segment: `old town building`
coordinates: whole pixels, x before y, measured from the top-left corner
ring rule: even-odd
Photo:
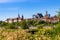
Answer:
[[[38,13],[35,15],[33,15],[33,18],[29,18],[25,19],[24,18],[23,14],[22,17],[20,17],[19,13],[17,18],[8,18],[5,22],[11,23],[14,22],[19,22],[23,20],[42,20],[46,22],[53,23],[59,22],[59,18],[56,16],[51,17],[50,14],[48,14],[47,10],[46,13],[44,16],[40,13]]]
[[[24,18],[23,14],[21,18],[20,16],[19,13],[17,18],[8,18],[5,22],[11,23],[14,22],[19,22],[24,19]]]

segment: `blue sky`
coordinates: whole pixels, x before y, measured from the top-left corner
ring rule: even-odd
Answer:
[[[29,18],[33,16],[31,15],[38,13],[42,13],[44,16],[45,14],[46,9],[50,15],[51,13],[51,16],[53,16],[57,14],[56,10],[57,11],[58,11],[60,7],[60,0],[0,0],[0,20],[6,20],[8,18],[13,18],[17,17],[18,13],[18,8],[19,10],[19,14],[22,15],[23,13],[24,17],[25,18]]]

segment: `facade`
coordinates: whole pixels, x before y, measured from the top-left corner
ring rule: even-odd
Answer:
[[[50,13],[49,15],[47,11],[46,10],[46,15],[44,16],[39,17],[39,15],[33,15],[35,16],[34,20],[42,20],[46,22],[53,23],[59,22],[59,18],[56,16],[50,17]]]
[[[8,18],[5,22],[11,23],[14,22],[19,22],[23,20],[42,20],[46,22],[53,23],[59,22],[59,18],[56,16],[50,17],[50,13],[49,15],[47,11],[46,10],[46,15],[44,17],[41,13],[37,13],[37,15],[33,15],[33,18],[24,19],[24,18],[23,14],[22,17],[20,17],[19,13],[17,18]]]
[[[8,18],[5,22],[11,23],[12,21],[12,19]]]
[[[56,16],[50,17],[50,14],[45,13],[47,14],[44,16],[43,15],[43,19],[45,22],[54,23],[59,22],[59,18]]]
[[[19,13],[17,18],[8,18],[5,22],[11,23],[14,22],[19,22],[23,20],[24,19],[23,14],[21,18],[20,16]]]

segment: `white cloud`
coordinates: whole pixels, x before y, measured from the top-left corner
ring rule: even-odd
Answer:
[[[10,0],[0,0],[0,3],[10,2]]]
[[[0,3],[4,3],[15,2],[24,2],[28,0],[0,0]]]
[[[4,3],[15,2],[38,2],[43,0],[0,0],[0,3]]]

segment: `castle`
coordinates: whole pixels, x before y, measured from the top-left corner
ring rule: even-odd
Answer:
[[[33,15],[33,17],[32,18],[24,19],[24,18],[23,14],[22,17],[20,17],[19,13],[17,18],[8,18],[5,22],[11,23],[14,22],[19,22],[23,20],[42,20],[46,22],[53,23],[59,22],[59,18],[56,16],[50,17],[50,14],[48,14],[47,10],[45,15],[44,17],[41,13],[37,13],[37,15]]]
[[[54,23],[59,22],[59,17],[56,16],[56,15],[52,17],[51,18],[50,14],[48,14],[47,10],[45,15],[44,17],[41,13],[37,13],[37,15],[33,15],[34,19],[36,20],[40,20],[38,19],[45,21],[45,22]],[[34,16],[35,16],[36,17],[34,17]]]

